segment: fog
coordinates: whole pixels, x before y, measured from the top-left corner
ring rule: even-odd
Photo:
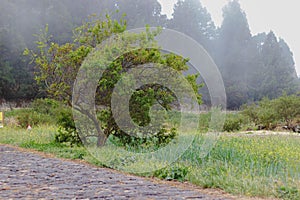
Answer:
[[[127,20],[127,29],[143,27],[147,25],[166,27],[186,34],[194,39],[207,50],[217,65],[223,77],[230,107],[238,107],[245,103],[258,100],[264,97],[274,98],[280,95],[285,91],[290,94],[299,91],[299,81],[296,75],[294,57],[285,38],[279,39],[276,32],[269,31],[257,34],[252,31],[248,21],[247,14],[237,0],[229,1],[223,10],[221,22],[215,23],[209,11],[197,0],[187,0],[178,2],[174,8],[172,18],[168,17],[162,13],[162,7],[158,0],[119,0],[115,1],[105,0],[42,0],[2,0],[0,6],[0,73],[1,77],[0,94],[5,99],[27,98],[31,99],[40,96],[41,92],[35,84],[34,77],[34,67],[29,58],[22,55],[25,48],[36,49],[37,45],[35,41],[40,37],[48,42],[56,42],[60,44],[73,41],[73,30],[84,22],[91,20],[87,17],[93,14],[104,17],[107,13],[115,20]],[[48,37],[42,38],[41,34],[48,23],[49,30]]]

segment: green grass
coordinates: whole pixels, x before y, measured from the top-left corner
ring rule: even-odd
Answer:
[[[209,155],[203,159],[197,159],[198,149],[197,141],[193,144],[191,148],[181,159],[178,163],[185,163],[190,169],[186,179],[195,184],[211,188],[220,188],[232,194],[240,194],[252,196],[269,196],[290,199],[300,199],[299,169],[300,153],[300,138],[296,137],[288,136],[242,137],[222,136],[218,141],[216,145]]]
[[[300,137],[292,136],[254,136],[252,135],[238,136],[230,135],[222,135],[208,155],[202,158],[200,156],[200,149],[204,139],[198,135],[188,150],[179,158],[177,162],[171,165],[154,172],[141,174],[145,176],[155,176],[163,179],[172,180],[187,181],[205,188],[219,188],[233,194],[264,197],[275,197],[285,199],[300,199],[300,171],[299,167],[300,155]],[[52,126],[45,126],[43,127],[35,127],[30,131],[14,128],[6,128],[0,129],[0,143],[16,145],[21,147],[34,149],[55,155],[59,157],[74,159],[83,159],[97,165],[107,165],[107,161],[110,161],[112,166],[118,169],[122,169],[128,165],[132,169],[139,169],[145,166],[145,164],[156,166],[165,166],[162,160],[167,159],[168,153],[162,156],[154,162],[144,163],[134,157],[134,152],[131,152],[133,156],[128,156],[129,154],[109,144],[98,152],[105,156],[106,160],[102,162],[93,158],[85,148],[81,147],[71,147],[65,144],[58,144],[54,142],[54,135],[56,131],[56,127]],[[118,160],[114,158],[119,155],[125,159]],[[189,137],[188,133],[182,137]]]
[[[40,127],[35,127],[30,131],[24,129],[18,128],[4,128],[0,129],[0,143],[4,144],[8,144],[24,148],[33,149],[43,152],[53,154],[58,157],[70,159],[86,159],[91,161],[97,163],[89,154],[84,147],[71,147],[66,144],[59,144],[54,141],[54,135],[58,129],[53,126],[42,126]]]

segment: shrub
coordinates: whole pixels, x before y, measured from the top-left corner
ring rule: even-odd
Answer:
[[[171,180],[177,180],[182,182],[186,180],[186,177],[189,171],[189,168],[185,166],[177,164],[166,168],[161,169],[155,172],[154,175],[155,176],[162,179]]]
[[[242,115],[245,116],[245,117],[256,125],[258,125],[259,120],[258,109],[259,111],[259,106],[253,103],[254,104],[247,105],[243,105],[241,108],[242,111],[241,112]]]
[[[78,133],[75,126],[75,123],[72,116],[72,112],[71,108],[65,108],[59,112],[58,123],[57,121],[58,127],[59,125],[58,131],[55,135],[55,141],[58,143],[68,143],[72,146],[74,145],[78,145],[78,146],[82,145],[82,142]]]
[[[267,130],[271,130],[275,128],[277,123],[278,123],[278,117],[275,109],[271,107],[263,107],[261,108],[260,108],[258,113],[259,119],[258,121],[261,126],[266,128]]]
[[[26,128],[29,124],[32,126],[42,125],[44,124],[49,125],[53,125],[57,123],[58,116],[57,114],[63,107],[63,105],[59,102],[49,99],[36,99],[31,103],[29,108],[17,109],[7,112],[6,115],[8,117],[12,120],[16,121],[16,123],[13,123],[23,128]]]
[[[114,134],[112,137],[113,143],[114,143],[121,146],[127,146],[128,148],[138,150],[136,149],[147,150],[155,150],[167,144],[177,136],[177,130],[174,128],[169,129],[167,128],[162,128],[157,134],[145,137],[140,137],[123,134],[118,135]]]
[[[147,131],[142,130],[138,128],[125,132],[119,129],[111,130],[111,136],[109,136],[109,140],[116,145],[121,146],[125,146],[131,149],[148,149],[156,149],[167,144],[176,137],[177,133],[177,128],[176,130],[173,120],[171,123],[170,118],[179,118],[177,113],[173,112],[168,114],[164,111],[156,111],[155,115],[152,115],[152,111],[150,108],[145,110],[140,108],[139,112],[134,113],[130,113],[133,121],[141,127],[148,125]],[[108,109],[99,109],[97,112],[97,117],[101,125],[101,127],[104,131],[108,126],[108,119],[114,120],[111,113]],[[158,124],[151,124],[146,120],[151,120],[158,122],[162,122]],[[138,116],[144,116],[140,120]]]
[[[295,95],[291,95],[289,96],[285,94],[284,95],[277,99],[273,100],[272,105],[276,111],[277,114],[279,119],[283,121],[284,121],[285,125],[290,126],[291,122],[300,115],[300,98],[297,96]]]
[[[223,129],[223,131],[231,132],[235,131],[239,131],[241,128],[242,120],[240,116],[236,114],[232,115],[227,115],[227,117],[224,124]]]
[[[278,187],[276,192],[277,192],[276,196],[281,199],[296,200],[300,198],[300,194],[299,190],[295,187],[291,187],[281,186],[282,187]]]
[[[63,105],[59,102],[51,99],[46,98],[44,99],[37,99],[32,102],[31,106],[33,110],[39,113],[54,116],[56,116],[57,112],[62,106]]]
[[[19,111],[16,118],[20,127],[25,128],[29,125],[34,126],[36,126],[44,124],[54,124],[53,119],[51,116],[43,114],[37,112],[32,109],[24,109]]]
[[[300,97],[294,95],[290,95],[282,94],[284,95],[276,99],[272,100],[265,98],[256,104],[258,105],[253,104],[249,105],[244,105],[241,112],[244,116],[248,117],[250,121],[257,125],[263,126],[267,129],[273,129],[279,124],[283,122],[288,126],[290,126],[293,120],[300,116]]]

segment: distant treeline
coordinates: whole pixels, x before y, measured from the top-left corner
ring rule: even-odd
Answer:
[[[25,48],[36,48],[36,38],[33,34],[38,34],[48,23],[49,33],[54,36],[53,41],[63,44],[72,40],[72,30],[81,25],[83,21],[88,20],[88,16],[94,14],[103,16],[108,12],[113,18],[126,20],[128,29],[132,28],[143,27],[147,24],[151,26],[159,26],[174,29],[189,35],[205,47],[215,61],[220,70],[224,80],[228,101],[228,107],[234,109],[243,104],[260,100],[265,96],[272,99],[280,96],[284,92],[291,94],[298,92],[300,87],[299,80],[296,73],[293,55],[285,41],[277,38],[273,32],[252,35],[247,20],[246,15],[236,0],[231,1],[223,8],[223,21],[220,27],[216,27],[209,13],[201,4],[201,0],[179,0],[175,6],[172,19],[167,19],[166,15],[161,14],[161,6],[157,0],[64,0],[2,0],[0,7],[0,98],[8,101],[22,99],[32,99],[48,95],[43,90],[43,86],[37,85],[34,79],[34,69],[28,57],[22,56]],[[209,103],[208,91],[204,87],[202,90],[204,102]]]

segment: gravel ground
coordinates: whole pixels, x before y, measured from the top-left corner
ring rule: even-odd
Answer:
[[[59,159],[46,157],[32,152],[21,151],[15,148],[0,145],[0,199],[214,199],[222,200],[226,198],[214,197],[194,189],[186,189],[168,184],[158,183],[156,181],[130,175],[123,174],[112,170],[95,167],[82,163]]]

